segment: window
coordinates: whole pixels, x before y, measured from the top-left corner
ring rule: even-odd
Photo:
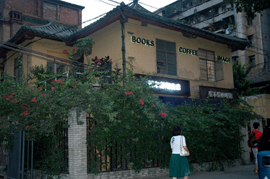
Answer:
[[[222,12],[226,12],[227,8],[226,10],[226,5],[225,5],[223,6],[222,7]]]
[[[14,75],[16,82],[21,83],[22,81],[22,66],[21,62],[22,56],[18,57],[14,60]]]
[[[249,64],[251,65],[252,63],[252,67],[255,67],[256,66],[255,61],[255,55],[251,55],[250,57],[249,55]]]
[[[176,58],[176,47],[175,43],[156,39],[156,49],[157,67],[157,73],[171,75],[177,75]]]
[[[199,49],[198,54],[199,58],[200,72],[200,79],[210,81],[218,81],[223,80],[223,64],[222,60],[220,61],[215,61],[215,55],[213,51],[209,51],[201,49]]]
[[[238,56],[233,56],[232,58],[232,62],[234,62],[238,61]]]
[[[58,63],[56,63],[56,73],[61,73],[65,72],[65,68],[66,70],[65,65]],[[48,69],[54,72],[54,63],[48,62],[47,63],[47,69]]]
[[[250,26],[252,25],[252,18],[247,17],[247,25]]]
[[[249,35],[251,36],[248,36],[248,41],[250,41],[251,42],[250,47],[253,47],[254,45],[253,39],[253,35]]]

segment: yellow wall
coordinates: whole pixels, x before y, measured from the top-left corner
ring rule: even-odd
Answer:
[[[140,21],[137,21],[129,18],[124,30],[125,34],[126,59],[127,61],[126,67],[130,67],[128,62],[132,61],[134,73],[141,74],[146,74],[150,73],[150,75],[161,76],[178,79],[189,80],[190,82],[191,97],[199,98],[199,85],[222,88],[234,89],[232,63],[223,63],[224,79],[218,82],[209,82],[200,80],[199,58],[188,54],[179,53],[178,48],[181,47],[197,50],[200,48],[207,50],[214,51],[216,56],[218,55],[230,58],[231,60],[231,49],[226,45],[208,40],[198,37],[194,39],[184,37],[181,32],[166,29],[148,24],[147,27],[142,26]],[[117,63],[119,68],[122,68],[122,52],[121,25],[119,20],[89,36],[96,42],[93,48],[93,54],[89,57],[93,58],[97,56],[100,58],[109,55],[113,61],[113,66]],[[176,43],[177,67],[177,76],[165,75],[157,74],[156,55],[156,44],[152,47],[140,44],[134,43],[130,40],[132,36],[153,40],[155,44],[157,39],[168,41]]]
[[[265,119],[270,118],[270,112],[269,114],[270,108],[270,94],[263,94],[259,95],[251,96],[248,97],[244,97],[247,103],[255,108],[252,110],[257,114],[262,116]]]
[[[23,46],[29,43],[29,42],[36,41],[27,47],[29,50],[33,50],[56,56],[61,58],[68,59],[68,58],[67,54],[63,54],[63,49],[67,49],[70,53],[73,49],[73,47],[67,47],[65,43],[57,41],[50,40],[44,39],[37,41],[39,38],[34,38],[34,39],[30,41],[26,41],[19,46]],[[25,73],[26,76],[28,71],[29,74],[29,71],[30,67],[43,65],[43,67],[47,67],[47,62],[53,62],[53,58],[50,58],[45,56],[42,56],[51,60],[48,60],[34,56],[21,53],[23,56],[23,69]],[[19,56],[19,52],[10,51],[7,55],[7,59],[8,59],[5,64],[5,72],[7,72],[10,76],[14,76],[14,59],[18,57]],[[34,53],[33,54],[41,56],[43,55],[41,55]],[[60,60],[56,59],[56,61],[61,62]]]
[[[191,98],[199,98],[199,86],[204,86],[221,88],[232,89],[234,88],[233,81],[232,63],[223,63],[224,80],[213,82],[200,80],[199,60],[198,56],[193,56],[189,54],[185,54],[178,51],[179,47],[187,48],[198,51],[199,48],[216,52],[215,53],[215,57],[217,55],[231,58],[231,49],[223,44],[207,40],[199,37],[195,38],[188,38],[183,36],[181,32],[171,30],[148,24],[147,27],[142,26],[140,21],[130,19],[126,22],[124,31],[125,35],[126,63],[127,68],[129,68],[129,62],[132,61],[134,73],[141,74],[148,74],[158,76],[163,76],[169,78],[188,80],[190,81]],[[120,21],[117,21],[109,25],[90,35],[94,42],[92,55],[89,56],[89,59],[96,57],[101,58],[106,56],[110,56],[113,62],[113,69],[116,65],[120,68],[122,68],[122,34]],[[156,39],[168,41],[176,43],[177,71],[177,76],[157,74],[156,55]],[[28,48],[45,53],[47,53],[59,57],[68,59],[67,55],[62,53],[63,49],[68,49],[70,53],[74,47],[67,47],[64,42],[43,39],[31,44]],[[24,70],[26,70],[26,60],[28,57],[28,70],[30,66],[41,65],[46,66],[47,61],[37,57],[24,55]],[[152,47],[140,44],[134,43],[130,40],[132,36],[143,38],[153,41],[155,45]],[[14,60],[15,56],[12,56],[6,63],[5,69],[10,75],[14,76]],[[22,45],[29,43],[30,41],[25,41]],[[9,56],[14,52],[9,52],[8,55]],[[35,37],[32,41],[39,39]],[[87,61],[85,57],[85,64]]]

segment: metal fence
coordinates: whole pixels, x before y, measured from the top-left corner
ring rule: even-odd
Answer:
[[[92,168],[96,168],[97,172],[106,172],[123,170],[127,170],[131,169],[131,166],[129,166],[130,160],[131,157],[135,159],[136,159],[136,151],[133,152],[124,156],[122,155],[123,151],[123,149],[121,145],[117,142],[115,142],[113,146],[107,147],[109,146],[104,146],[105,149],[103,151],[99,151],[95,148],[93,148],[93,143],[89,142],[87,148],[87,155],[88,173],[94,169]],[[91,130],[95,127],[96,123],[94,119],[89,115],[88,114],[87,121],[87,138],[88,138],[92,135]],[[143,168],[159,167],[159,161],[156,159],[150,162],[145,164]],[[91,154],[90,150],[93,150],[95,154],[93,155]],[[128,142],[125,144],[128,145]]]

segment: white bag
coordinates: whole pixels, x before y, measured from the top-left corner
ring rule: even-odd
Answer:
[[[183,136],[180,136],[180,156],[188,156],[188,152],[184,149],[183,144]]]

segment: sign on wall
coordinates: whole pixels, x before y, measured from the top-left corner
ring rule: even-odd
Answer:
[[[198,56],[198,51],[196,50],[183,47],[179,47],[178,50],[180,53],[186,54],[194,56]],[[225,63],[230,63],[230,58],[218,55],[216,57],[217,61],[223,61]]]
[[[170,78],[160,77],[155,76],[151,76],[147,78],[149,79],[145,79],[147,83],[153,87],[154,89],[154,93],[161,94],[167,94],[183,96],[190,96],[190,82],[187,80],[174,79]],[[145,77],[145,75],[136,74],[135,76],[138,77]]]
[[[208,87],[203,86],[199,86],[199,91],[201,100],[202,99],[216,99],[220,100],[225,99],[237,99],[237,92],[235,90],[222,88]]]
[[[132,36],[131,39],[132,42],[135,43],[141,44],[144,45],[151,47],[155,46],[154,45],[154,41],[152,40],[147,39],[139,37]]]

